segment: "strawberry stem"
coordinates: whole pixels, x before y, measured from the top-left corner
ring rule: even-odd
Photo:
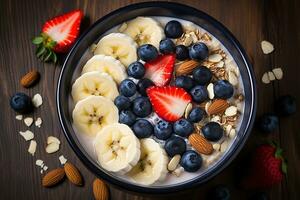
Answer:
[[[56,44],[56,42],[52,40],[49,36],[44,33],[41,33],[41,35],[36,37],[31,42],[37,46],[36,55],[39,58],[43,61],[46,62],[52,62],[55,64],[57,61],[57,56],[53,50]]]

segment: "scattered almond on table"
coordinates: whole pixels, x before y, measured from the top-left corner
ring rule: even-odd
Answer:
[[[107,185],[101,180],[97,178],[97,179],[94,180],[93,185],[93,192],[95,200],[108,200],[109,198],[109,191]]]
[[[64,168],[66,175],[70,182],[78,186],[82,186],[83,184],[83,179],[79,171],[74,165],[69,162],[67,162],[66,164],[65,162]]]
[[[26,88],[32,87],[34,85],[39,81],[40,77],[40,73],[36,70],[33,70],[29,72],[22,77],[20,81],[21,85]]]
[[[59,168],[52,170],[45,175],[42,180],[42,185],[45,187],[50,187],[54,186],[63,180],[65,176],[65,170],[62,168]]]

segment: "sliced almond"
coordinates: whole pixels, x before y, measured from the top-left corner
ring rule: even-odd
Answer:
[[[191,36],[189,35],[188,35],[184,38],[183,45],[188,46],[190,46],[193,42],[193,40]]]
[[[213,99],[214,97],[214,90],[213,83],[209,83],[211,84],[208,84],[207,88],[208,94],[209,99]]]
[[[16,115],[16,117],[14,117],[18,120],[22,120],[23,119],[23,115]]]
[[[195,32],[191,32],[190,35],[193,41],[193,43],[195,43],[199,40],[198,39],[196,35]]]
[[[38,117],[35,122],[35,126],[39,128],[40,128],[42,123],[42,119],[39,117]]]
[[[211,103],[211,101],[209,101],[205,104],[205,108],[204,108],[206,112],[207,114],[208,112],[208,108],[210,107]]]
[[[283,77],[283,72],[281,68],[275,68],[271,71],[273,72],[275,77],[277,80],[281,80]]]
[[[176,76],[184,75],[188,75],[188,74],[192,73],[192,71],[200,64],[196,61],[192,60],[187,60],[189,61],[186,61],[181,64],[176,68],[175,73],[176,71]]]
[[[210,121],[220,123],[221,119],[219,115],[216,115],[212,117]]]
[[[53,153],[57,152],[59,149],[59,144],[55,143],[49,143],[51,144],[47,145],[46,150],[46,152],[50,154]]]
[[[230,124],[226,126],[225,131],[227,137],[230,133],[230,132],[232,129],[233,128],[232,125],[230,125]]]
[[[219,68],[220,68],[224,67],[224,63],[225,62],[222,61],[218,62],[215,66]]]
[[[274,47],[273,44],[272,44],[268,41],[265,40],[261,42],[261,47],[264,54],[269,54],[274,51]]]
[[[59,160],[62,166],[63,165],[67,162],[67,160],[62,154],[60,157],[59,155]]]
[[[237,107],[233,106],[228,107],[225,111],[225,115],[229,117],[234,116],[237,114]]]
[[[220,150],[220,146],[222,146],[218,143],[214,143],[216,144],[213,144],[213,148],[215,151],[219,151]]]
[[[167,169],[170,171],[174,171],[177,167],[180,161],[181,157],[179,154],[177,155],[176,155],[173,157],[171,159],[167,166]]]
[[[187,119],[190,112],[191,112],[192,108],[193,108],[192,103],[188,103],[187,107],[185,108],[184,117]]]
[[[227,150],[228,146],[228,142],[226,140],[221,144],[220,149],[220,151],[223,153]]]
[[[39,159],[36,160],[36,165],[41,167],[44,163],[44,161]]]
[[[26,117],[24,120],[25,125],[29,127],[31,126],[33,122],[33,118],[29,117]]]
[[[239,82],[237,77],[235,73],[233,71],[229,71],[228,74],[228,80],[233,86],[237,86]]]
[[[236,130],[235,129],[231,129],[229,135],[230,138],[234,138],[236,135]]]
[[[268,75],[270,81],[274,81],[276,79],[274,74],[272,74],[274,73],[270,71],[269,70]]]
[[[39,94],[35,94],[32,99],[32,101],[33,105],[37,108],[42,105],[43,101],[42,96]]]
[[[180,176],[184,170],[184,168],[182,167],[180,167],[176,169],[171,173],[178,177],[180,177]]]
[[[217,63],[221,61],[223,57],[219,54],[213,54],[208,57],[208,61],[215,63]]]
[[[269,75],[268,77],[268,72],[265,72],[262,77],[262,82],[266,84],[269,84],[270,82]]]
[[[28,150],[29,154],[30,153],[33,157],[36,151],[37,144],[35,140],[31,140],[30,143]]]
[[[210,105],[207,110],[207,113],[210,115],[221,114],[229,107],[229,103],[225,100],[221,99],[217,99],[213,101]]]
[[[32,140],[34,137],[34,133],[32,131],[28,130],[27,130],[24,132],[21,131],[19,132],[22,137],[27,141]]]
[[[57,138],[53,136],[49,136],[47,139],[47,144],[55,143],[60,144],[60,140]]]

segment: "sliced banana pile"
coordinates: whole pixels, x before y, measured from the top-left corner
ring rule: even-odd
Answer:
[[[101,54],[114,57],[115,59],[120,60],[121,63],[127,67],[128,65],[137,60],[137,45],[135,41],[132,38],[125,34],[121,33],[111,33],[107,35],[100,39],[94,52],[95,55]]]
[[[103,96],[108,98],[112,100],[113,101],[119,94],[116,83],[114,81],[111,76],[105,73],[95,71],[93,72],[89,72],[84,74],[77,79],[73,85],[71,94],[75,103],[87,97],[92,95],[99,96]]]
[[[85,134],[89,136],[94,136],[105,126],[109,124],[116,123],[118,122],[119,117],[117,108],[111,100],[105,97],[99,96],[88,96],[88,97],[80,101],[76,104],[72,114],[74,125],[80,133]]]
[[[87,61],[82,70],[82,74],[93,71],[104,72],[110,75],[117,84],[118,84],[127,77],[127,76],[124,65],[118,60],[110,56],[100,55],[96,55]]]
[[[169,159],[165,151],[157,142],[152,139],[148,138],[140,140],[141,146],[141,154],[140,159],[137,164],[128,174],[134,181],[143,185],[150,185],[156,182],[157,181],[162,181],[166,176],[168,172],[167,167],[168,161]]]
[[[134,165],[136,165],[139,160],[140,156],[140,142],[134,134],[130,127],[124,124],[115,123],[104,127],[97,135],[96,137],[94,146],[98,157],[98,160],[101,166],[108,171],[115,172],[120,174],[124,174],[131,170]]]
[[[157,21],[149,17],[138,17],[134,19],[128,22],[127,21],[127,26],[125,30],[122,32],[130,36],[139,46],[145,44],[151,44],[157,48],[158,50],[159,46],[159,42],[165,37],[163,28],[160,25]]]

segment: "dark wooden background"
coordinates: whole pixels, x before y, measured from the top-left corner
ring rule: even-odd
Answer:
[[[83,1],[75,0],[28,0],[24,1],[14,0],[0,0],[0,128],[0,199],[92,199],[91,184],[95,176],[88,171],[71,150],[61,130],[57,117],[55,99],[55,89],[61,65],[44,64],[37,60],[34,54],[35,49],[30,40],[40,32],[42,24],[48,19],[54,16],[80,7],[89,19],[84,22],[84,29],[104,15],[118,8],[138,1],[113,1],[87,0]],[[296,0],[241,0],[219,0],[183,0],[177,1],[201,9],[221,22],[230,29],[245,48],[253,64],[256,74],[258,90],[258,114],[272,111],[274,99],[283,94],[291,94],[296,97],[299,104],[300,93],[299,86],[300,67],[299,63],[300,41],[300,1]],[[289,162],[288,177],[279,185],[274,187],[268,191],[270,199],[300,199],[299,187],[300,183],[300,125],[299,121],[300,117],[299,112],[294,116],[280,120],[280,129],[274,134],[270,136],[265,136],[254,130],[245,147],[240,154],[230,166],[208,183],[201,187],[174,195],[155,197],[145,197],[128,193],[111,187],[112,199],[165,199],[169,198],[184,199],[203,199],[207,189],[214,185],[222,183],[229,185],[232,195],[232,199],[246,199],[253,193],[237,189],[234,185],[233,177],[236,173],[236,166],[240,165],[242,159],[247,158],[247,154],[253,150],[256,145],[269,138],[277,139],[285,151],[285,155]],[[18,90],[31,95],[40,92],[44,98],[44,105],[33,113],[35,117],[42,116],[43,124],[41,128],[31,127],[38,143],[37,153],[34,157],[27,153],[29,143],[19,136],[18,131],[28,128],[23,123],[15,120],[15,113],[9,108],[9,97]],[[58,186],[47,190],[41,186],[41,175],[39,169],[35,164],[35,159],[42,158],[51,169],[59,166],[58,157],[60,153],[64,155],[79,168],[85,179],[85,187],[76,187],[66,181]],[[20,86],[19,81],[20,77],[31,69],[38,69],[42,75],[40,83],[32,89],[25,89]],[[261,83],[261,74],[275,66],[283,67],[284,75],[283,80],[273,82],[267,86]],[[62,142],[60,152],[51,155],[46,154],[44,150],[46,139],[50,134],[59,137]],[[275,46],[275,52],[270,55],[263,55],[259,43],[264,39],[271,41]]]

